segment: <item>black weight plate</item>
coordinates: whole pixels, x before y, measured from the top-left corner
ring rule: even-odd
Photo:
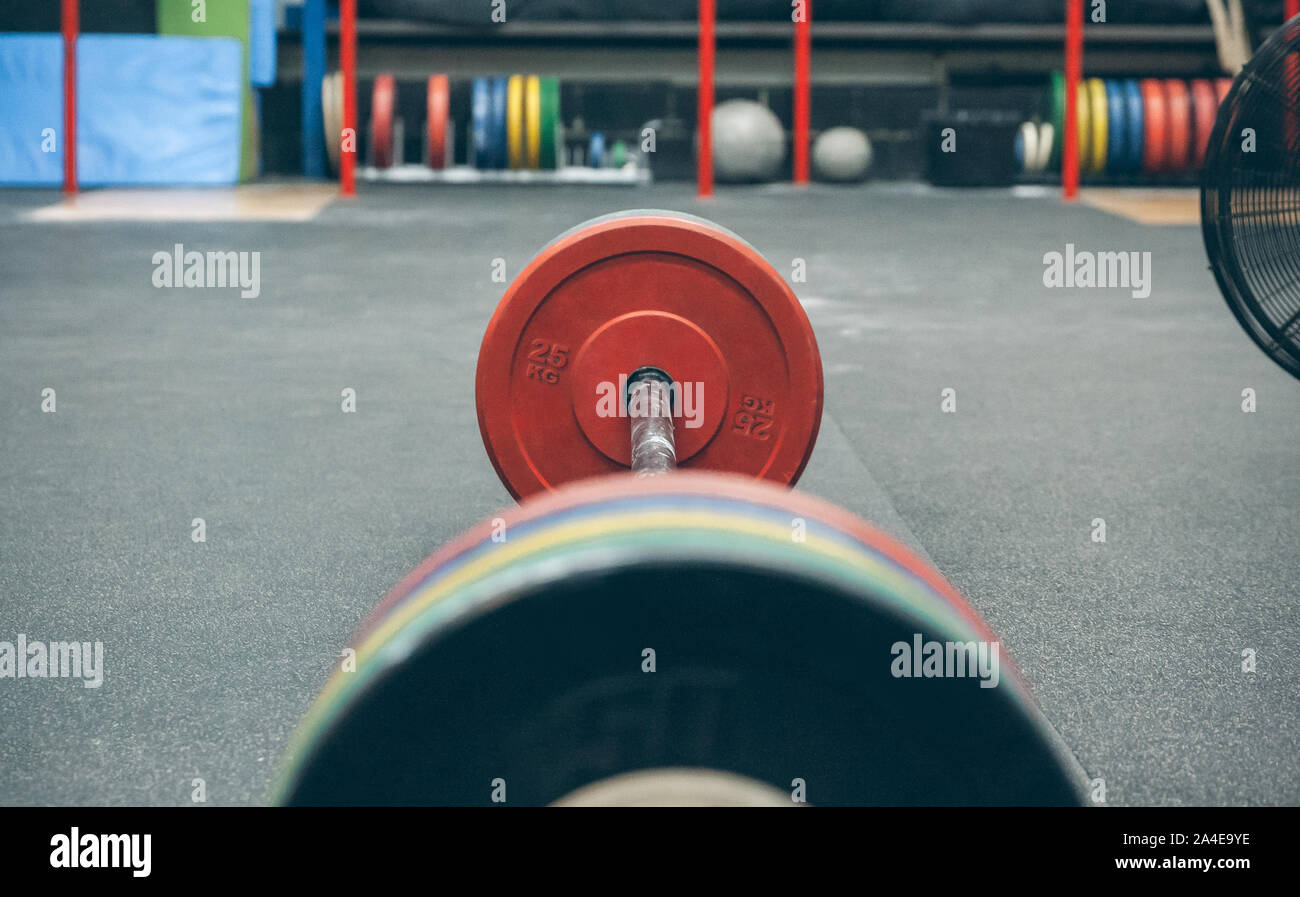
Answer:
[[[612,776],[636,770],[670,767],[706,768],[739,774],[788,793],[793,779],[803,778],[812,804],[1009,804],[1078,802],[1079,782],[1008,664],[997,688],[982,688],[972,679],[895,678],[891,673],[894,643],[923,639],[970,641],[978,636],[938,595],[918,601],[903,596],[920,588],[869,547],[846,548],[813,535],[803,544],[790,540],[787,520],[760,522],[788,492],[747,481],[734,488],[764,495],[765,510],[732,512],[721,523],[691,524],[689,514],[673,512],[657,525],[650,517],[629,531],[596,528],[557,551],[522,557],[428,604],[369,655],[377,668],[304,749],[280,799],[303,804],[490,804],[493,779],[504,779],[510,804],[545,804]],[[657,651],[657,672],[642,672],[643,649]],[[875,587],[862,574],[874,568],[884,573]]]

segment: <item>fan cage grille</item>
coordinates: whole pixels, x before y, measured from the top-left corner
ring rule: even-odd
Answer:
[[[1286,23],[1263,44],[1237,78],[1221,106],[1209,144],[1201,180],[1202,226],[1211,266],[1230,307],[1250,336],[1280,365],[1300,378],[1300,20],[1299,16]]]

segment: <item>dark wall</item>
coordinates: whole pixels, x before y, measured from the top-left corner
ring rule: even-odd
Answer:
[[[815,21],[930,21],[957,24],[989,22],[1056,23],[1062,19],[1062,0],[814,0]],[[687,20],[696,16],[697,0],[506,0],[510,19]],[[362,16],[419,19],[449,23],[487,24],[491,0],[360,0],[359,9]],[[153,33],[155,29],[155,0],[83,0],[80,7],[83,32]],[[1108,20],[1114,23],[1204,23],[1209,21],[1204,0],[1112,0],[1107,4]],[[0,4],[0,31],[50,32],[59,30],[59,3],[55,0],[3,0]],[[718,0],[718,15],[721,20],[779,20],[790,16],[790,0]],[[1257,25],[1282,21],[1283,0],[1245,0],[1249,16]]]
[[[1058,23],[1063,18],[1063,0],[814,0],[814,21],[897,21],[972,24],[993,22],[1012,23]],[[507,0],[506,8],[510,20],[584,19],[589,20],[690,20],[696,16],[697,0]],[[361,0],[361,14],[376,17],[400,18],[472,25],[490,25],[491,0]],[[1112,23],[1183,24],[1209,22],[1205,0],[1110,0],[1107,5],[1107,20]],[[717,0],[718,17],[722,20],[781,20],[790,17],[790,0]],[[1281,23],[1283,0],[1244,0],[1249,14],[1256,23]]]
[[[150,34],[156,32],[155,0],[82,0],[80,7],[81,31],[88,33],[137,33]],[[0,32],[56,32],[60,30],[60,3],[56,0],[0,0]]]

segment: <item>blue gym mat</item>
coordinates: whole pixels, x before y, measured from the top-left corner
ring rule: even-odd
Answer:
[[[242,47],[236,39],[104,34],[82,36],[77,43],[77,97],[78,181],[83,185],[215,185],[236,183],[239,171],[241,92],[243,76]],[[62,181],[63,153],[62,39],[56,34],[0,34],[0,40],[0,154],[0,185],[57,185]]]

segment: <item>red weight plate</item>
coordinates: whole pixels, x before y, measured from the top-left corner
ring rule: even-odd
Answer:
[[[1144,132],[1142,171],[1149,173],[1159,172],[1166,166],[1168,135],[1168,120],[1166,96],[1160,81],[1153,79],[1144,79],[1140,85],[1143,100]]]
[[[371,137],[373,144],[373,162],[376,167],[387,168],[392,166],[394,159],[394,119],[396,103],[396,88],[394,76],[388,74],[377,76],[373,86],[370,123]]]
[[[814,335],[800,304],[779,274],[743,239],[703,219],[660,211],[638,211],[597,218],[562,235],[534,258],[507,291],[488,326],[480,352],[476,380],[478,416],[485,447],[506,488],[517,498],[591,476],[630,469],[629,426],[621,396],[627,375],[645,365],[664,369],[679,387],[675,433],[679,466],[738,473],[788,484],[796,482],[812,450],[820,423],[823,385],[821,363]]]
[[[427,97],[427,138],[429,158],[425,161],[432,169],[442,169],[446,167],[447,157],[447,126],[449,114],[449,83],[447,74],[435,74],[428,80]]]
[[[1215,84],[1217,99],[1220,104],[1225,100],[1232,87],[1233,79],[1227,77],[1216,79]]]
[[[1178,79],[1168,79],[1163,82],[1167,104],[1169,138],[1168,142],[1165,169],[1174,172],[1183,172],[1188,168],[1192,160],[1192,133],[1193,121],[1191,97],[1186,83]]]
[[[1192,165],[1195,170],[1199,171],[1204,161],[1210,137],[1217,115],[1219,100],[1213,83],[1205,78],[1190,82],[1194,120],[1194,131],[1192,153]]]

